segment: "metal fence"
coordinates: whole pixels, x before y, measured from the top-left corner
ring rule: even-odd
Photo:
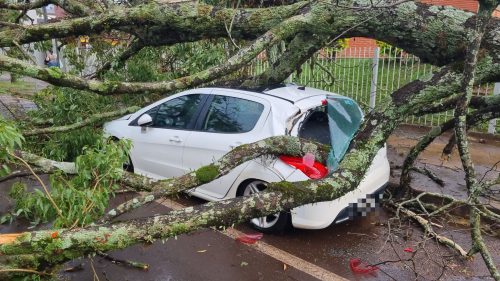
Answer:
[[[397,89],[418,78],[431,74],[437,68],[431,65],[422,63],[418,57],[403,52],[396,48],[389,48],[368,47],[358,48],[353,47],[338,51],[327,48],[322,50],[317,53],[303,65],[300,73],[291,75],[289,81],[299,84],[318,88],[348,96],[354,99],[366,110],[381,102]],[[453,110],[441,113],[408,118],[405,123],[426,126],[436,126],[441,124],[453,117]],[[500,94],[500,83],[489,83],[474,88],[474,95],[487,95]],[[486,124],[481,124],[472,129],[475,131],[484,132],[495,134],[500,134],[500,122],[493,120]],[[270,66],[264,56],[257,59],[251,64],[250,71],[255,74],[261,73]]]

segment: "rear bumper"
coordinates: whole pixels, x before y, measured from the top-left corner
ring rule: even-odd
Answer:
[[[382,198],[385,190],[388,184],[385,184],[373,193],[366,196],[368,197],[358,200],[358,203],[351,203],[346,207],[340,211],[340,212],[334,220],[333,223],[337,224],[341,223],[345,221],[351,220],[359,216],[366,216],[368,212],[374,211],[379,205],[380,201]]]
[[[315,203],[302,206],[291,210],[292,220],[292,225],[297,228],[308,229],[320,229],[328,227],[333,223],[339,223],[359,215],[366,215],[367,212],[373,210],[377,205],[379,196],[384,190],[389,180],[389,176],[390,169],[386,154],[386,148],[382,148],[374,159],[365,177],[357,188],[338,199],[331,201]],[[292,175],[286,179],[289,181],[296,181],[304,179]],[[306,176],[299,171],[304,177]]]

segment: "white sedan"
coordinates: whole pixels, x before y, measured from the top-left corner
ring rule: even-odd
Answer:
[[[349,98],[321,90],[292,85],[256,92],[219,88],[202,88],[185,91],[158,101],[136,112],[105,124],[104,131],[107,136],[119,139],[131,139],[133,146],[130,153],[130,171],[158,179],[176,177],[213,162],[235,147],[273,136],[292,135],[339,147],[345,152],[351,136],[335,137],[332,142],[332,136],[340,136],[347,131],[354,133],[362,118],[361,109]],[[378,197],[389,181],[389,164],[385,147],[378,152],[364,178],[357,189],[336,200],[301,206],[290,211],[251,220],[251,224],[257,229],[264,232],[281,231],[291,226],[308,229],[321,229],[367,212],[375,207]],[[264,189],[268,182],[285,181],[299,181],[324,177],[329,171],[320,163],[316,162],[305,165],[302,158],[283,156],[272,160],[256,159],[242,164],[223,177],[189,191],[192,195],[211,201],[247,195]],[[331,171],[340,159],[333,159]],[[347,105],[335,109],[331,104]],[[303,168],[311,165],[314,169]]]

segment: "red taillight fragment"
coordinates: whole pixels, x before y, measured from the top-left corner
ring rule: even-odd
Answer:
[[[303,172],[305,175],[312,179],[319,179],[324,177],[328,174],[328,170],[324,165],[320,163],[315,161],[313,165],[312,166],[308,166],[303,163],[303,158],[301,157],[285,156],[279,156],[280,160],[281,160],[287,164],[296,168]]]

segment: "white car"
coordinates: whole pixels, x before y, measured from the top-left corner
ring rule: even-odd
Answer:
[[[258,92],[219,88],[202,88],[185,91],[158,101],[136,112],[105,124],[104,129],[106,136],[118,139],[131,139],[133,146],[130,153],[131,169],[136,173],[159,179],[176,177],[213,162],[235,147],[246,143],[250,143],[273,136],[286,135],[297,136],[332,145],[330,130],[346,120],[336,120],[327,114],[326,99],[345,100],[358,111],[362,119],[361,109],[349,98],[321,90],[291,84],[282,87]],[[375,206],[378,198],[389,180],[389,165],[385,146],[377,154],[359,187],[355,190],[334,201],[323,202],[301,206],[290,211],[251,220],[251,224],[257,229],[264,232],[281,231],[290,226],[307,229],[321,229],[348,219],[357,214],[364,215]],[[321,175],[301,169],[302,158],[283,156],[271,159],[263,157],[242,164],[223,177],[189,191],[193,195],[209,201],[214,201],[246,195],[263,190],[268,182],[285,181],[301,181],[325,176],[327,169],[321,164],[315,161],[314,166]],[[350,119],[350,115],[344,112],[342,119]]]

